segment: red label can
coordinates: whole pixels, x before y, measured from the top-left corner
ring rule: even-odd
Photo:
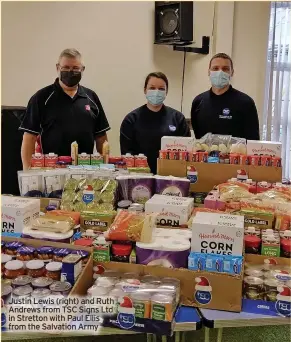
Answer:
[[[186,151],[180,151],[179,154],[179,160],[188,161],[188,152]]]
[[[201,162],[207,162],[208,154],[208,152],[204,151],[201,151],[197,152],[197,154],[198,159],[197,157],[198,160],[196,161]]]
[[[232,152],[229,156],[230,160],[230,164],[234,164],[238,165],[240,162],[240,158],[239,154],[233,153]]]
[[[271,166],[276,167],[280,167],[282,166],[281,159],[280,157],[271,157]]]
[[[188,161],[193,162],[197,162],[198,160],[198,152],[189,152],[188,157]]]
[[[179,152],[175,151],[169,151],[168,156],[169,154],[169,159],[172,160],[179,160]]]
[[[254,166],[258,166],[260,165],[260,161],[261,157],[257,155],[251,155],[253,156],[249,156],[250,165]]]
[[[240,165],[249,165],[249,157],[246,155],[241,155],[239,156],[240,160]]]
[[[260,165],[263,166],[271,166],[271,160],[272,160],[271,156],[264,155],[262,156],[261,157],[261,161]]]
[[[164,150],[160,150],[159,153],[159,159],[169,159],[168,152],[169,151]]]

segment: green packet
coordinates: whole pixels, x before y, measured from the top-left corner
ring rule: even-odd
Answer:
[[[151,173],[150,168],[134,167],[130,167],[126,169],[130,172],[143,173]]]
[[[94,229],[92,230],[102,231],[106,231],[114,221],[116,215],[116,211],[108,211],[104,212],[96,211],[92,211],[86,210],[88,211],[82,211],[81,213],[80,220],[80,224],[81,230]]]

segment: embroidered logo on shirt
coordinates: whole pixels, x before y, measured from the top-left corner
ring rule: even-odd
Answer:
[[[85,109],[88,111],[90,111],[90,105],[85,105]]]
[[[176,131],[176,127],[172,125],[169,125],[169,128],[171,132],[175,132]]]
[[[230,114],[230,109],[228,108],[226,108],[222,110],[222,115],[219,115],[219,118],[222,119],[232,119],[232,116]]]

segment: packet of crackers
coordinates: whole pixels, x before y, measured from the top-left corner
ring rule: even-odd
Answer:
[[[147,214],[141,213],[129,212],[125,210],[121,210],[117,215],[114,221],[108,230],[104,234],[106,240],[117,241],[128,241],[148,243],[152,242],[152,235],[155,222],[157,214]]]

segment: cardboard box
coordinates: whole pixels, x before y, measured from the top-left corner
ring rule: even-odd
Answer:
[[[195,138],[191,137],[183,137],[167,136],[163,136],[161,140],[161,150],[186,151],[191,152],[192,152],[194,146]]]
[[[2,233],[22,233],[23,228],[29,225],[33,219],[39,216],[40,206],[40,199],[33,200],[26,198],[17,197],[9,196],[1,196],[2,226]]]
[[[277,279],[281,282],[279,283],[277,289],[273,288],[272,292],[276,291],[277,293],[274,301],[258,300],[254,300],[243,298],[242,305],[244,313],[245,312],[256,314],[271,316],[291,317],[291,301],[290,288],[291,274],[280,273],[281,266],[286,266],[290,267],[290,259],[286,258],[278,257],[268,257],[261,255],[257,255],[245,254],[245,263],[253,265],[264,265],[264,268],[267,270],[269,266],[273,267],[277,265],[278,269]]]
[[[83,250],[88,251],[91,255],[88,261],[84,267],[81,273],[73,287],[70,293],[70,296],[79,296],[87,294],[87,289],[91,286],[92,282],[93,270],[93,257],[92,255],[93,249],[91,248],[67,244],[41,240],[33,239],[16,238],[12,237],[6,237],[2,236],[0,241],[9,242],[18,241],[23,243],[26,245],[36,247],[47,246],[51,246],[57,248],[68,248],[72,250]]]
[[[163,159],[165,160],[158,159],[157,163],[158,169],[158,174],[164,176],[168,176],[170,175],[178,177],[187,177],[187,172],[191,182],[190,187],[190,192],[207,192],[212,191],[213,187],[226,181],[231,178],[236,178],[239,170],[245,170],[249,177],[255,181],[281,182],[282,180],[282,168],[278,167],[252,166],[227,164],[216,164],[193,162],[179,161]]]
[[[198,212],[194,218],[192,224],[192,228],[191,251],[193,252],[211,254],[220,254],[227,255],[242,256],[243,249],[244,225],[244,217],[237,215],[220,214],[212,213]]]
[[[281,159],[282,145],[280,142],[266,141],[262,141],[248,140],[247,143],[247,154],[250,155],[267,155],[271,156],[280,157]]]
[[[127,272],[144,275],[148,274],[159,277],[169,277],[179,279],[181,283],[181,297],[180,302],[182,305],[199,307],[203,308],[239,312],[241,311],[242,285],[242,275],[231,275],[220,273],[200,272],[192,271],[185,269],[173,269],[157,266],[147,266],[123,263],[114,262],[98,263],[94,262],[94,265],[100,265],[107,269],[127,273]],[[200,282],[202,282],[209,285],[203,287]]]
[[[151,199],[146,202],[145,207],[145,211],[147,214],[154,213],[158,213],[157,219],[156,223],[157,227],[180,227],[186,225],[188,221],[194,206],[194,200],[190,198],[179,197],[175,197],[163,195],[154,195]]]

